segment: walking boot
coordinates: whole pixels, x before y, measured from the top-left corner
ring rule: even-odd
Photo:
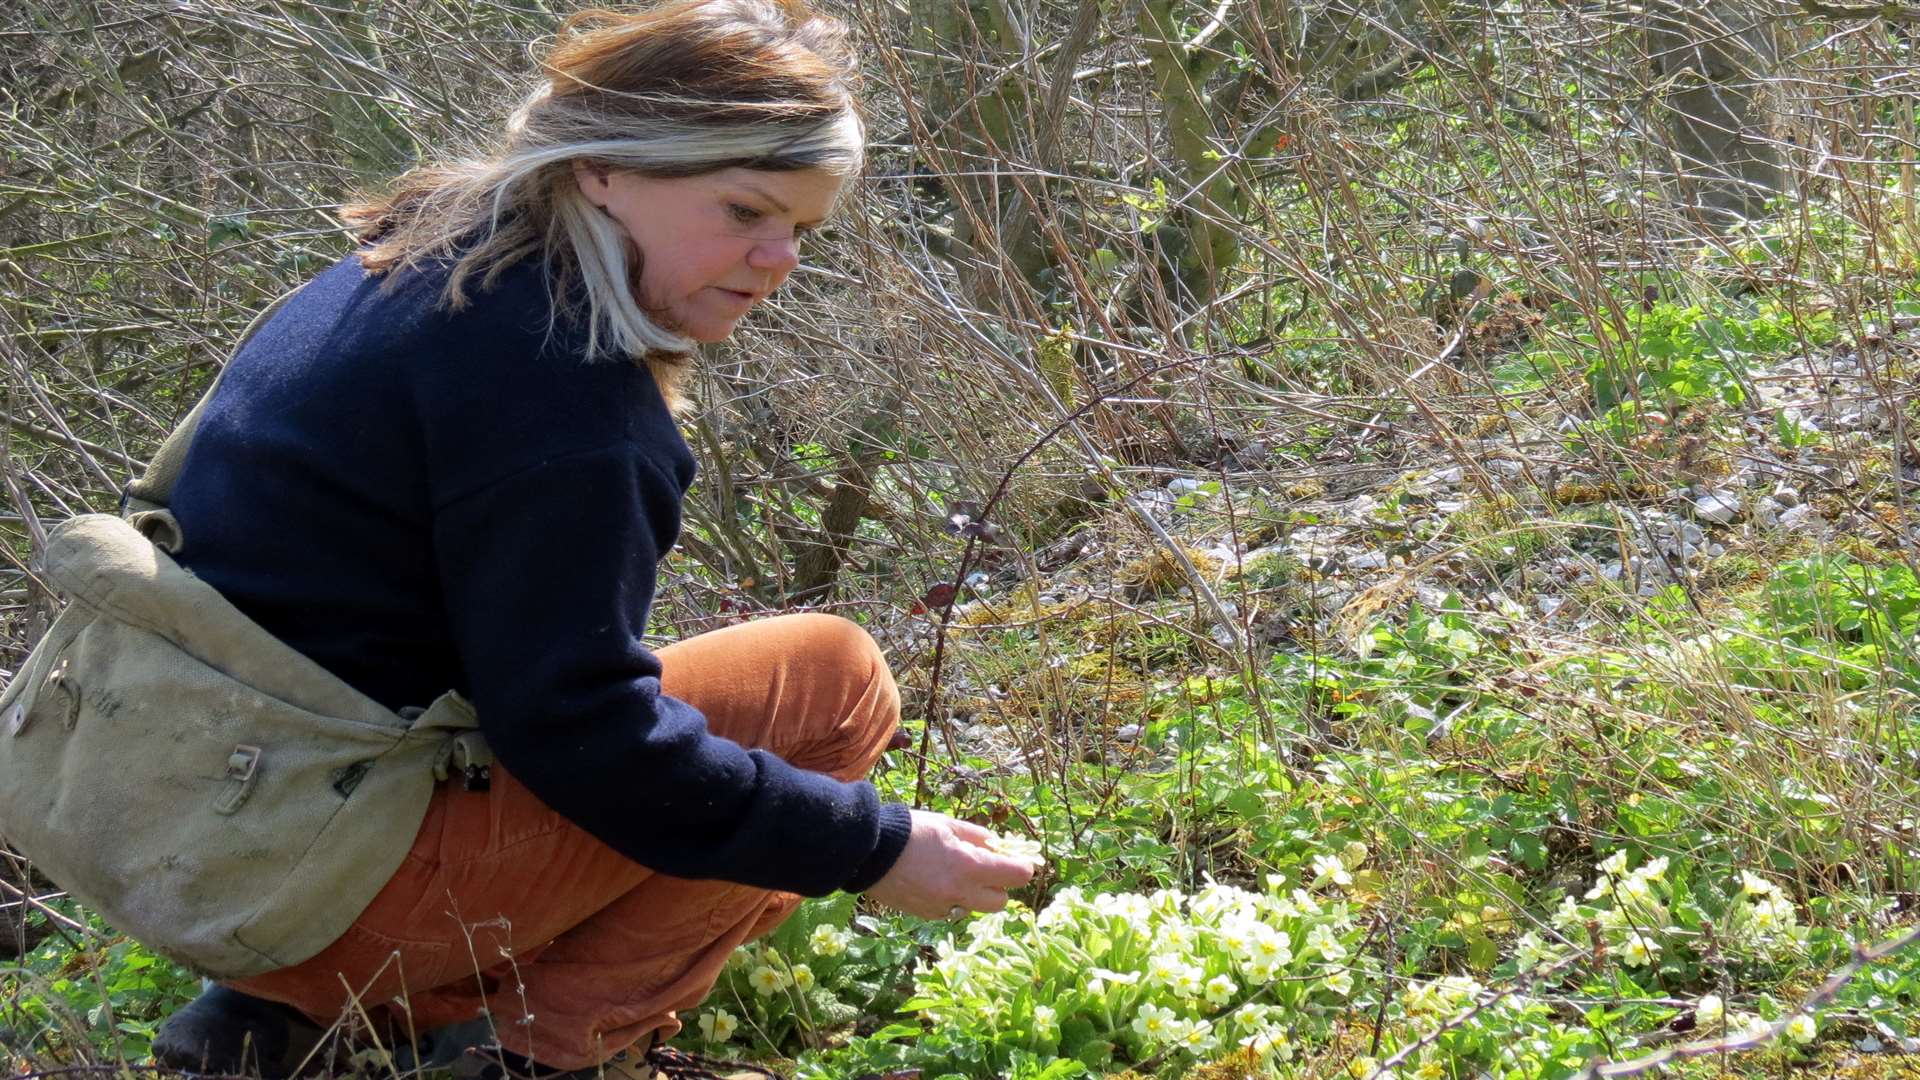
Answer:
[[[202,992],[196,999],[169,1017],[161,1026],[151,1047],[157,1065],[186,1073],[259,1075],[267,1080],[286,1078],[310,1055],[326,1031],[291,1007],[214,984]]]

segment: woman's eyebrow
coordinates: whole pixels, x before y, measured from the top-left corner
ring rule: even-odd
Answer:
[[[774,207],[782,214],[787,214],[792,212],[789,206],[764,189],[753,183],[742,181],[741,187],[753,194],[763,199]],[[802,228],[816,228],[825,223],[825,218],[797,223]]]
[[[775,207],[781,213],[791,213],[790,207],[759,186],[750,182],[741,181],[741,186],[747,190],[759,196]]]

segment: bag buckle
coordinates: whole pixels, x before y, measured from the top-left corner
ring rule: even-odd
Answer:
[[[484,792],[490,789],[492,755],[483,738],[479,732],[463,732],[453,739],[452,765],[460,771],[464,790],[471,792]]]
[[[226,785],[212,808],[223,815],[229,815],[238,810],[251,793],[259,772],[259,764],[264,752],[259,747],[245,744],[238,744],[228,757],[224,777]]]
[[[70,657],[62,656],[46,677],[46,684],[49,688],[57,690],[66,698],[67,707],[63,720],[64,730],[73,731],[77,724],[82,702],[81,690],[68,676]]]
[[[79,690],[67,677],[69,658],[62,655],[40,682],[44,692],[58,691],[66,701],[64,727],[71,732],[76,724],[81,702]],[[10,738],[19,736],[25,731],[33,717],[24,700],[16,700],[0,723],[0,732]]]
[[[456,774],[460,776],[464,790],[471,792],[484,792],[490,790],[491,768],[494,757],[482,734],[477,731],[464,731],[450,738],[442,746],[434,761],[433,772],[436,780],[445,780]]]

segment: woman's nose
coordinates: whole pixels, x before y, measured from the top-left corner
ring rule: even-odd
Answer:
[[[755,269],[770,272],[776,276],[776,282],[792,272],[799,264],[798,243],[797,237],[788,237],[765,241],[756,245],[748,255],[748,264]]]

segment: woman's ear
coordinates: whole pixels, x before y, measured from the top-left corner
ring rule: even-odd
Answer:
[[[587,199],[595,205],[604,209],[611,191],[610,178],[610,169],[605,163],[576,158],[572,162],[573,171],[580,190]]]

